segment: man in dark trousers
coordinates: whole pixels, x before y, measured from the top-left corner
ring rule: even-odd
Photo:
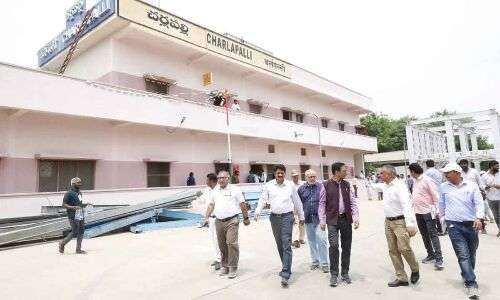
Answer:
[[[72,230],[59,244],[59,251],[61,254],[64,253],[64,247],[73,237],[77,237],[76,252],[78,254],[86,254],[86,252],[81,249],[81,245],[83,237],[84,231],[83,209],[84,205],[82,201],[82,193],[80,192],[80,188],[82,184],[81,179],[77,177],[71,179],[71,187],[69,191],[64,195],[63,202],[63,207],[66,208],[69,221]]]
[[[341,256],[341,278],[345,283],[350,284],[351,282],[349,272],[352,238],[352,222],[356,230],[359,226],[359,211],[356,198],[354,196],[353,190],[349,182],[345,181],[347,174],[347,168],[344,163],[337,162],[332,164],[332,168],[333,178],[323,183],[324,187],[321,191],[318,213],[321,230],[325,230],[328,224],[328,237],[330,245],[329,251],[331,280],[330,281],[330,286],[335,288],[338,284],[339,268],[339,234],[340,238],[342,251]]]

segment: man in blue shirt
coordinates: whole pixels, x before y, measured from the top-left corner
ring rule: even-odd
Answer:
[[[320,193],[322,189],[324,190],[323,185],[316,180],[317,176],[314,170],[310,169],[305,172],[307,182],[298,188],[298,194],[303,205],[305,221],[305,227],[312,261],[311,270],[319,269],[320,265],[322,270],[325,274],[329,272],[328,254],[328,242],[327,235],[325,231],[320,230],[319,225],[318,209],[319,207]]]
[[[449,163],[441,170],[445,175],[447,181],[441,184],[440,189],[439,210],[448,227],[448,233],[459,263],[461,273],[467,292],[469,299],[479,299],[479,292],[474,271],[476,252],[479,244],[478,233],[482,228],[482,221],[484,218],[484,207],[483,200],[478,185],[475,183],[462,178],[460,166],[454,163]]]

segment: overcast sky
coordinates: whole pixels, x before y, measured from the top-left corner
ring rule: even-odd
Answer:
[[[500,1],[462,1],[458,0],[442,1],[371,0],[287,1],[228,1],[162,0],[161,8],[221,33],[231,33],[272,52],[278,57],[314,72],[371,97],[374,101],[375,111],[397,117],[409,114],[420,117],[424,117],[435,111],[445,109],[466,112],[493,108],[500,109]],[[64,12],[75,0],[17,0],[3,3],[0,21],[0,36],[2,40],[0,51],[0,61],[36,68],[36,51],[64,28]]]

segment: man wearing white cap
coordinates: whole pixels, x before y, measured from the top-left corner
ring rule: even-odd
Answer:
[[[464,180],[462,176],[462,168],[458,165],[454,163],[449,163],[441,170],[446,177],[447,181],[441,184],[440,189],[439,210],[447,225],[449,236],[459,263],[461,273],[467,292],[469,299],[479,299],[479,292],[474,271],[475,267],[476,253],[479,243],[478,233],[482,228],[482,222],[484,218],[484,206],[482,197],[479,188],[477,184],[468,180]]]
[[[85,205],[82,201],[82,194],[80,190],[82,183],[81,179],[77,177],[70,180],[71,187],[69,191],[64,195],[63,202],[63,207],[67,209],[67,214],[71,227],[71,231],[59,244],[59,252],[63,255],[65,246],[73,237],[77,237],[76,250],[76,254],[86,254],[86,251],[81,250],[81,246],[85,227],[84,223],[83,214],[83,208]]]
[[[293,246],[296,248],[300,248],[300,244],[305,244],[305,226],[299,222],[298,215],[296,211],[294,213],[295,222],[293,232]],[[293,170],[292,169],[291,174],[292,181],[295,187],[297,192],[298,192],[299,187],[303,185],[305,182],[301,180],[300,179],[300,174],[297,170]]]

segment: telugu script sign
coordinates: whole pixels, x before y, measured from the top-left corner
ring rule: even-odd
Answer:
[[[261,51],[230,38],[209,30],[183,19],[140,1],[134,0],[119,0],[119,16],[130,21],[155,30],[197,46],[253,66],[288,78],[291,78],[291,69],[289,64]]]

